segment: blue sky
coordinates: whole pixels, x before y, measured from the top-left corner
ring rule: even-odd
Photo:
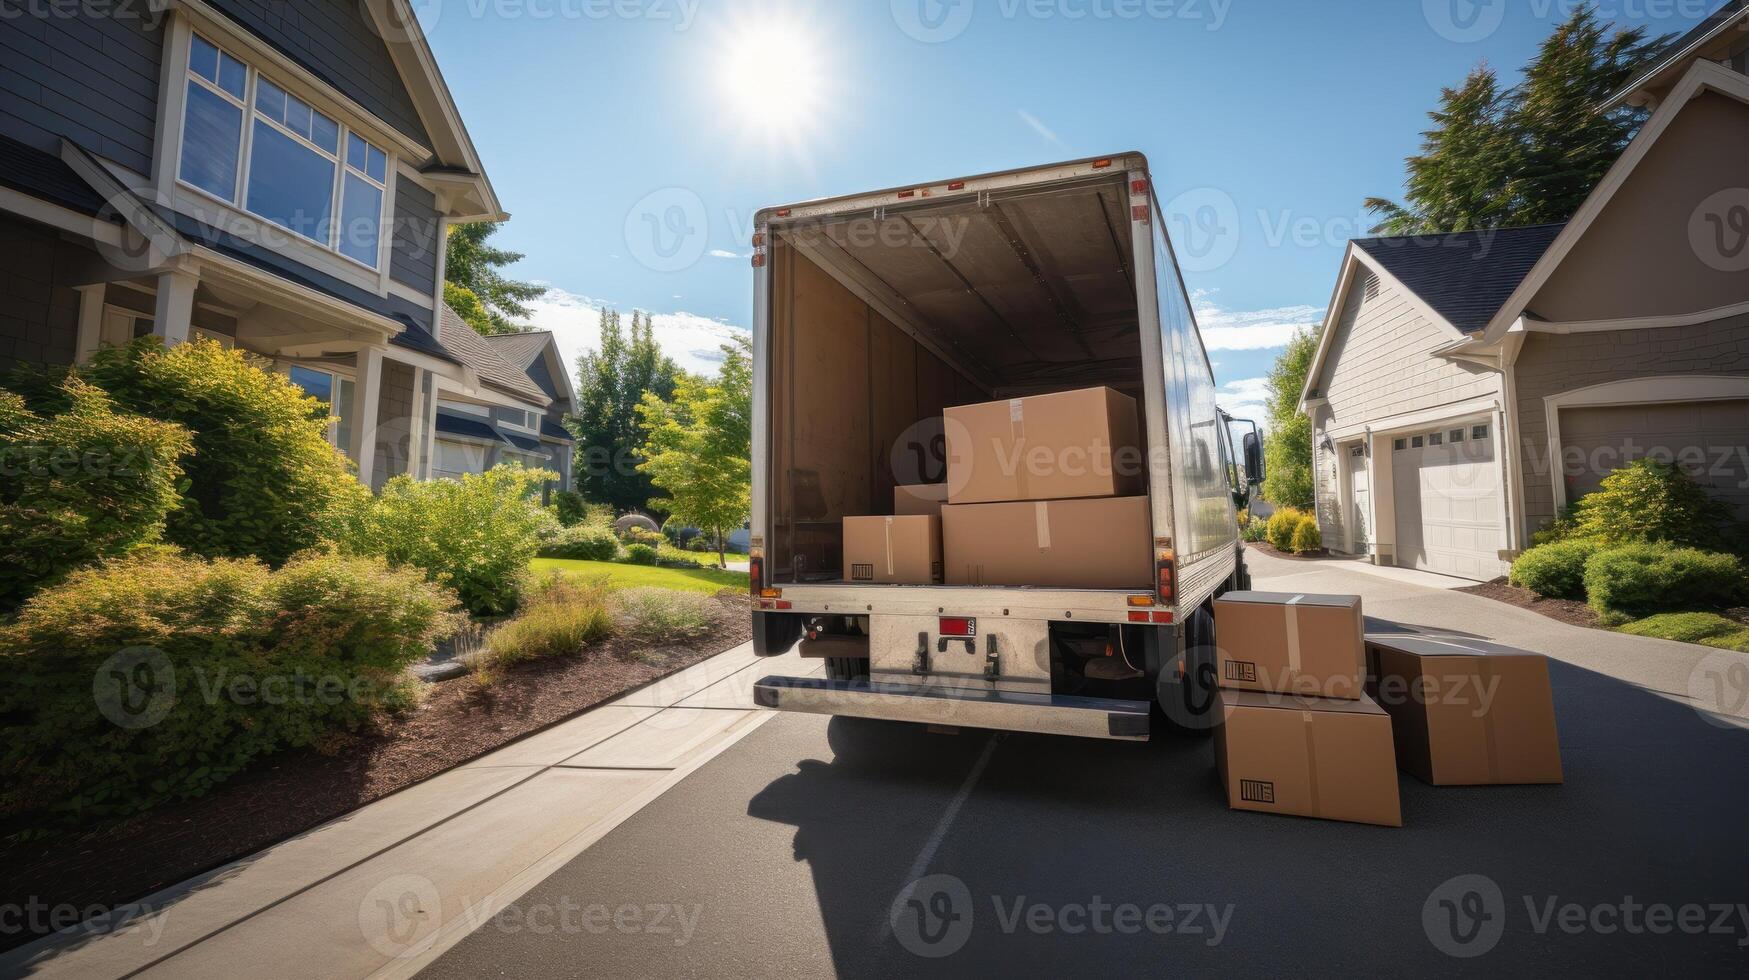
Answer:
[[[1365,196],[1400,194],[1403,156],[1415,151],[1442,86],[1457,84],[1481,60],[1514,74],[1573,5],[1569,0],[495,0],[422,0],[431,43],[500,197],[513,217],[495,241],[528,255],[512,272],[555,289],[537,311],[536,325],[557,329],[572,353],[594,341],[596,303],[655,311],[660,341],[684,364],[699,368],[725,331],[746,327],[751,316],[750,217],[761,206],[1131,149],[1145,151],[1168,212],[1227,404],[1254,412],[1261,378],[1287,334],[1322,317],[1347,239],[1366,233]],[[1606,17],[1661,33],[1685,30],[1708,13],[1716,0],[1600,0]]]

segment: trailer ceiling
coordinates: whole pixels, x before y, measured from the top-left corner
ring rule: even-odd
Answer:
[[[781,233],[824,267],[955,360],[998,397],[1103,384],[1139,394],[1142,378],[1127,193],[1122,181],[1101,181],[982,195],[980,200],[868,212],[783,229]]]

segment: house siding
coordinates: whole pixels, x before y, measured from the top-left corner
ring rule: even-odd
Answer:
[[[48,16],[15,0],[0,0],[0,134],[45,152],[57,153],[62,136],[141,174],[150,174],[155,131],[164,15],[146,16],[145,3],[132,8],[138,16]]]
[[[1365,268],[1356,275],[1345,300],[1325,362],[1321,390],[1328,403],[1314,420],[1314,466],[1320,526],[1325,541],[1338,548],[1347,542],[1339,480],[1340,448],[1328,453],[1320,447],[1325,433],[1384,422],[1393,417],[1497,394],[1500,389],[1499,375],[1492,370],[1431,355],[1433,350],[1450,342],[1452,335],[1417,310],[1402,290]],[[1378,527],[1369,533],[1382,550],[1394,540],[1394,528]]]
[[[275,0],[207,0],[215,7],[406,135],[429,147],[432,143],[387,48],[366,11],[366,5],[355,0],[301,0],[297,4]]]
[[[406,473],[412,454],[412,414],[417,377],[414,367],[394,361],[383,360],[379,386],[375,457],[372,476],[373,490],[379,490],[390,477]]]
[[[1574,390],[1627,379],[1675,375],[1749,375],[1749,316],[1739,316],[1694,326],[1555,335],[1539,333],[1529,334],[1514,366],[1527,533],[1536,530],[1555,516],[1553,480],[1559,461],[1551,459],[1545,398]]]
[[[391,245],[390,275],[393,280],[427,295],[435,293],[441,218],[433,193],[404,175],[399,175],[396,183]]]
[[[0,217],[0,369],[8,369],[21,363],[69,365],[74,360],[78,321],[79,293],[67,283],[67,272],[95,260],[95,252],[62,240],[54,231],[32,223]]]

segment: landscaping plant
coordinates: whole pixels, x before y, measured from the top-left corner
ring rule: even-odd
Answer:
[[[499,615],[515,609],[529,566],[544,540],[556,534],[556,518],[537,501],[540,485],[557,477],[552,472],[513,465],[500,465],[482,474],[464,474],[460,480],[416,481],[404,475],[391,479],[376,498],[364,500],[346,520],[337,540],[347,553],[384,556],[392,565],[418,567],[434,582],[457,591],[466,610],[475,615]]]
[[[1291,550],[1298,555],[1322,550],[1321,532],[1316,519],[1309,515],[1304,515],[1295,525],[1290,544]]]
[[[20,396],[0,389],[0,540],[0,613],[13,610],[29,596],[76,568],[102,558],[115,557],[160,538],[167,515],[178,503],[179,462],[191,447],[189,432],[177,425],[116,412],[109,398],[100,390],[72,376],[61,387],[68,402],[66,410],[44,419],[28,410]]]
[[[1727,505],[1709,496],[1704,488],[1674,466],[1650,459],[1640,459],[1615,470],[1603,480],[1600,489],[1583,497],[1577,507],[1574,534],[1613,543],[1640,541],[1662,541],[1690,547],[1715,546],[1732,518]]]
[[[200,795],[265,754],[290,747],[322,745],[336,733],[360,726],[382,711],[408,705],[414,697],[404,672],[455,626],[455,597],[414,571],[395,571],[380,560],[313,552],[274,570],[253,559],[204,559],[159,546],[84,568],[33,597],[0,633],[0,712],[9,736],[0,747],[0,815],[53,812],[73,816],[127,814],[167,800]]]
[[[1726,608],[1745,600],[1744,563],[1734,555],[1681,548],[1665,542],[1646,542],[1606,548],[1593,555],[1586,564],[1584,584],[1590,605],[1607,624],[1619,624],[1627,619],[1671,610],[1702,610]]]
[[[560,529],[550,540],[540,546],[539,557],[599,561],[614,561],[619,553],[620,543],[610,528],[594,525],[581,524]]]
[[[532,588],[525,602],[513,618],[493,628],[485,637],[486,663],[494,667],[549,657],[578,654],[589,644],[604,638],[611,630],[612,622],[606,607],[607,586],[604,579],[586,579],[552,574]]]
[[[1269,519],[1266,526],[1266,536],[1268,541],[1276,550],[1287,553],[1292,551],[1293,537],[1301,521],[1306,515],[1299,510],[1289,507],[1283,507],[1274,512]]]
[[[1528,589],[1544,597],[1577,600],[1585,600],[1585,571],[1587,562],[1603,546],[1594,539],[1572,539],[1539,545],[1526,551],[1512,563],[1509,580],[1512,585]]]
[[[628,563],[643,565],[656,565],[659,558],[659,553],[656,547],[641,543],[636,543],[627,546],[625,550],[625,559]]]
[[[679,642],[698,638],[710,633],[716,623],[714,600],[700,594],[657,588],[640,587],[622,590],[612,596],[613,613],[618,628],[623,635],[646,641],[659,642]]]

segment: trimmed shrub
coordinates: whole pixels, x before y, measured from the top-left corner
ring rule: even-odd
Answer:
[[[632,564],[647,565],[655,566],[658,562],[659,556],[658,549],[652,545],[641,543],[635,543],[627,546],[625,550],[625,561]]]
[[[487,656],[493,665],[504,665],[549,657],[579,654],[589,644],[604,638],[611,630],[612,620],[607,610],[605,580],[583,580],[555,575],[541,583],[530,595],[516,616],[491,630],[485,637]]]
[[[612,597],[615,619],[622,634],[644,640],[659,642],[679,642],[704,636],[714,628],[716,607],[710,598],[700,594],[659,588],[642,587],[623,590]]]
[[[192,443],[187,431],[173,424],[117,413],[104,392],[73,377],[66,380],[61,390],[68,400],[67,410],[44,420],[28,410],[20,396],[0,389],[0,519],[0,612],[13,610],[32,593],[54,583],[75,568],[102,558],[113,557],[160,538],[167,514],[178,504],[179,462]]]
[[[392,571],[383,561],[317,553],[295,558],[276,572],[255,560],[195,558],[167,548],[150,548],[78,571],[32,598],[0,635],[0,716],[7,719],[8,737],[0,748],[0,813],[56,811],[73,816],[127,814],[163,801],[200,795],[263,755],[289,747],[313,745],[410,700],[405,670],[455,627],[454,596],[412,571]]]
[[[403,475],[391,479],[376,498],[368,498],[352,513],[337,536],[343,550],[353,554],[380,555],[394,565],[421,568],[432,581],[457,591],[466,610],[475,615],[498,615],[515,609],[532,560],[543,542],[556,534],[556,519],[536,499],[540,484],[557,476],[548,471],[527,469],[517,465],[500,465],[482,474],[466,474],[459,480],[420,482]]]
[[[1261,542],[1267,539],[1268,525],[1263,519],[1252,517],[1241,528],[1242,539],[1246,542]]]
[[[1533,546],[1540,546],[1574,538],[1578,532],[1578,502],[1573,502],[1563,507],[1559,515],[1549,521],[1539,530],[1533,532],[1531,538]]]
[[[1667,542],[1691,548],[1717,545],[1722,529],[1731,522],[1728,506],[1708,496],[1707,492],[1681,471],[1669,465],[1649,459],[1640,459],[1616,470],[1603,480],[1600,489],[1582,498],[1577,505],[1575,534],[1612,543],[1642,541]]]
[[[567,528],[583,524],[587,517],[587,504],[581,494],[570,490],[560,490],[553,494],[553,507],[560,523]]]
[[[1266,539],[1277,551],[1288,552],[1292,550],[1292,538],[1304,513],[1293,508],[1283,507],[1272,514],[1266,525]]]
[[[618,555],[620,543],[610,529],[598,526],[580,524],[564,528],[539,549],[540,557],[596,561],[613,561]]]
[[[1586,599],[1585,580],[1586,563],[1603,545],[1592,539],[1573,539],[1539,545],[1524,552],[1512,563],[1509,579],[1511,584],[1528,589],[1544,597],[1578,600]]]
[[[1587,561],[1584,581],[1589,603],[1608,622],[1618,622],[1627,617],[1640,617],[1663,611],[1724,608],[1742,601],[1745,593],[1744,566],[1735,555],[1680,548],[1667,543],[1636,543],[1600,550]]]
[[[659,548],[667,540],[661,532],[651,530],[634,525],[630,525],[620,532],[620,539],[628,545],[640,544],[653,548]]]
[[[329,410],[283,376],[255,367],[242,351],[228,350],[213,341],[193,341],[164,350],[156,338],[142,338],[129,346],[99,350],[79,374],[109,394],[119,408],[145,417],[179,424],[193,434],[193,453],[182,464],[186,474],[178,507],[167,516],[166,541],[208,557],[258,557],[274,567],[319,542],[331,529],[331,519],[369,494],[351,474],[351,464],[325,440]]]
[[[1322,550],[1321,531],[1315,518],[1305,515],[1295,525],[1290,544],[1291,550],[1298,555]]]

